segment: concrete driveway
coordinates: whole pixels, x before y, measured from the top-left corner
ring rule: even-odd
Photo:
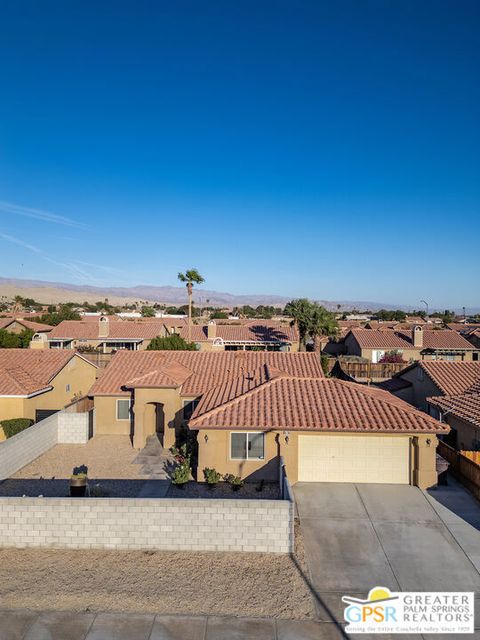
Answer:
[[[377,585],[385,586],[395,591],[474,591],[476,595],[476,627],[480,628],[480,505],[466,490],[452,479],[449,486],[425,492],[408,485],[312,483],[298,483],[294,488],[296,504],[304,539],[311,586],[315,597],[319,620],[343,622],[343,606],[341,596],[346,594],[365,598],[369,589]]]

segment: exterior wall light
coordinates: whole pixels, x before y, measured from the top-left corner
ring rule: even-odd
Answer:
[[[204,438],[205,443],[208,443],[208,435],[206,434],[205,433]]]

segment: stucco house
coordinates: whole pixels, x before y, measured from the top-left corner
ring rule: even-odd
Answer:
[[[50,332],[53,328],[52,326],[27,319],[16,317],[9,317],[7,318],[0,318],[0,328],[9,332],[17,334],[21,333],[25,330],[30,330],[40,334],[45,334]]]
[[[471,361],[474,353],[478,353],[474,346],[458,333],[447,329],[443,330],[433,330],[425,329],[419,325],[415,325],[411,331],[381,330],[369,329],[352,329],[344,339],[344,354],[349,355],[360,356],[374,363],[379,362],[385,353],[394,351],[402,355],[403,359],[407,362],[426,360]]]
[[[97,367],[72,351],[31,350],[27,349],[0,349],[0,420],[19,418],[27,418],[38,421],[63,408],[76,398],[86,394],[96,380]]]
[[[147,348],[153,338],[179,332],[186,322],[182,319],[158,319],[124,320],[107,316],[102,316],[78,321],[64,321],[59,324],[45,337],[36,333],[31,346],[61,349],[73,349],[92,348],[103,353],[110,353],[118,349],[135,350],[143,350]]]
[[[130,434],[135,448],[142,448],[149,436],[156,433],[165,448],[171,446],[184,428],[195,432],[198,445],[198,468],[213,467],[223,473],[233,473],[249,480],[277,478],[280,455],[284,457],[290,481],[411,483],[424,487],[436,484],[435,452],[437,434],[448,433],[449,427],[418,411],[406,403],[381,390],[324,378],[316,353],[255,352],[247,351],[227,352],[123,352],[116,354],[90,392],[94,399],[97,433],[113,433]]]
[[[432,412],[438,413],[438,417],[447,423],[451,428],[451,437],[448,441],[459,450],[480,451],[480,376],[478,376],[475,383],[460,393],[427,398]]]
[[[199,351],[215,351],[258,350],[294,352],[298,351],[298,332],[296,328],[287,323],[274,322],[266,320],[255,320],[240,324],[217,324],[213,319],[206,325],[192,325],[189,329],[188,324],[181,329],[180,334],[185,340],[190,340],[196,343]]]
[[[447,440],[455,448],[472,450],[480,448],[480,404],[478,400],[480,385],[480,362],[421,361],[413,364],[398,373],[390,380],[377,384],[378,387],[385,389],[431,415],[448,423],[452,428]]]

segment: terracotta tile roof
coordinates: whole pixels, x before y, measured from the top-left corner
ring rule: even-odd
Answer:
[[[480,361],[468,362],[430,361],[422,361],[408,368],[409,370],[415,368],[416,366],[421,367],[443,394],[448,395],[454,395],[462,393],[472,386],[480,381]],[[400,377],[405,373],[405,369],[394,376]]]
[[[361,348],[386,349],[416,349],[413,345],[410,333],[401,331],[362,329],[352,329],[351,333],[357,341]],[[418,350],[433,349],[438,349],[473,350],[474,346],[454,330],[423,330],[423,346]]]
[[[329,378],[296,378],[281,373],[268,379],[256,380],[252,387],[240,392],[237,385],[235,394],[228,392],[236,384],[228,381],[216,391],[205,394],[195,410],[189,423],[189,428],[248,429],[262,430],[277,429],[334,432],[393,433],[448,433],[448,426],[415,409],[410,405],[382,390]]]
[[[480,324],[466,323],[448,323],[448,328],[452,330],[457,331],[463,334],[469,333],[476,330],[480,330]]]
[[[448,414],[452,415],[466,421],[480,428],[480,382],[477,382],[464,392],[456,395],[439,396],[427,398],[428,403],[437,408],[444,413],[448,421]]]
[[[178,362],[172,361],[162,365],[157,369],[149,373],[133,378],[125,383],[125,387],[129,388],[150,388],[167,387],[176,388],[182,385],[188,377],[192,375],[193,371]]]
[[[295,327],[282,323],[260,323],[255,321],[244,325],[216,325],[216,337],[221,339],[226,342],[284,342],[293,343],[298,341],[298,333]],[[192,325],[191,330],[191,341],[196,342],[207,341],[208,329],[207,325]],[[184,339],[188,339],[189,332],[187,326],[181,330],[180,334]]]
[[[318,355],[314,353],[252,352],[234,351],[204,352],[182,351],[118,351],[104,370],[102,377],[91,388],[90,395],[129,395],[124,387],[127,382],[147,375],[148,386],[154,385],[153,381],[157,371],[172,363],[180,365],[193,372],[183,383],[181,392],[183,396],[196,397],[227,380],[252,371],[266,364],[271,367],[294,376],[307,377],[323,377]]]
[[[412,324],[423,325],[427,324],[427,321],[421,316],[415,316],[407,315],[405,319],[405,322]]]
[[[6,349],[0,349],[0,395],[27,395],[48,387],[50,382],[67,363],[76,355],[74,351],[54,350]]]
[[[374,386],[389,392],[394,393],[401,390],[412,387],[412,383],[399,377],[393,377],[393,378],[380,382],[374,384]]]
[[[49,325],[36,322],[30,320],[26,320],[22,318],[15,318],[11,317],[9,318],[0,318],[0,329],[4,329],[8,330],[8,327],[14,323],[16,323],[26,328],[26,329],[30,329],[36,332],[47,332],[54,328]]]
[[[164,335],[164,323],[160,320],[148,322],[138,321],[124,321],[114,322],[108,325],[108,336],[104,338],[99,338],[99,322],[67,320],[69,321],[63,321],[52,330],[49,335],[49,340],[72,339],[110,340],[135,339],[141,340],[146,339],[152,339],[160,335]]]

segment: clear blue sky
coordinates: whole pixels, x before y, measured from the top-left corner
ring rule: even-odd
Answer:
[[[270,293],[326,299],[353,299],[417,305],[422,297],[433,306],[480,306],[480,168],[480,3],[476,0],[329,0],[266,0],[84,1],[18,0],[0,4],[0,275],[102,285],[176,284],[176,272],[194,265],[205,275],[208,288],[239,293]]]

